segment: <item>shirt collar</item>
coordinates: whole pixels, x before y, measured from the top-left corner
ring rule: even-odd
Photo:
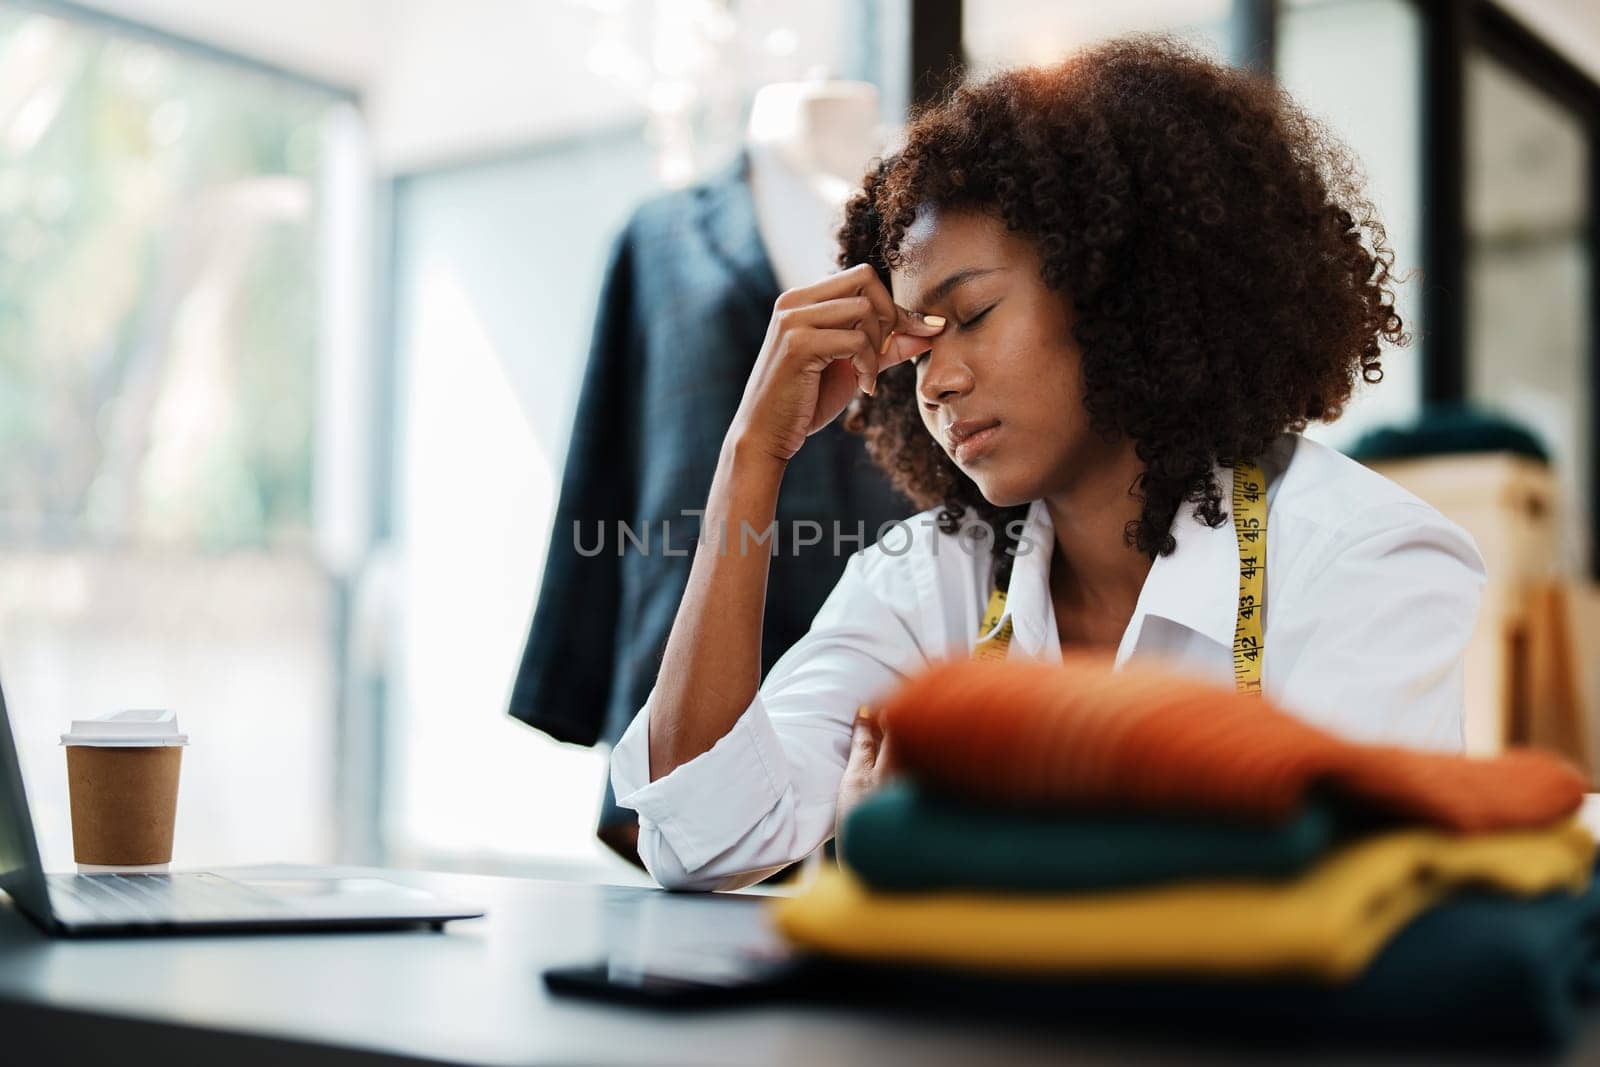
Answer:
[[[1159,616],[1228,647],[1234,639],[1239,576],[1237,542],[1231,504],[1233,470],[1218,463],[1214,469],[1227,513],[1226,521],[1213,529],[1192,516],[1194,505],[1188,501],[1180,507],[1169,529],[1177,544],[1173,554],[1156,558],[1144,582],[1129,627],[1135,640],[1146,616]],[[1059,655],[1059,642],[1049,590],[1049,567],[1054,545],[1053,525],[1044,501],[1036,498],[1029,507],[1020,542],[1028,547],[1015,557],[1006,608],[1011,615],[1015,643],[1030,659]]]

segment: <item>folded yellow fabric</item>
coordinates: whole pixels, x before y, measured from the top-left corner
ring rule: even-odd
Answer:
[[[1432,830],[1406,829],[1365,838],[1337,850],[1304,874],[1291,879],[1207,881],[1133,890],[1070,894],[995,894],[964,892],[883,893],[871,890],[844,869],[825,868],[805,891],[773,903],[776,925],[789,940],[807,950],[838,956],[1004,971],[1099,974],[1295,975],[1334,982],[1353,978],[1403,925],[1460,886],[1481,886],[1524,897],[1562,888],[1577,893],[1588,887],[1595,853],[1595,839],[1573,819],[1543,829],[1460,836]]]

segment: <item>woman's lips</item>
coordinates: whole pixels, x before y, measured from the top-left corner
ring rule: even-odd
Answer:
[[[1001,424],[996,422],[987,427],[965,436],[955,442],[952,448],[953,458],[959,463],[965,464],[971,462],[985,453],[990,449],[1001,428]]]

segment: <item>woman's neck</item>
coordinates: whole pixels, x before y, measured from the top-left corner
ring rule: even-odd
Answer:
[[[1059,609],[1068,608],[1079,620],[1099,620],[1118,633],[1131,615],[1153,561],[1147,556],[1125,542],[1125,526],[1141,517],[1142,501],[1129,490],[1145,466],[1134,453],[1132,441],[1125,441],[1087,466],[1086,475],[1044,499],[1055,531],[1050,573],[1051,596]]]

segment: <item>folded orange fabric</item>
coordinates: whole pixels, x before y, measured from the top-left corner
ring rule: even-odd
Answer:
[[[1526,748],[1481,758],[1349,742],[1300,720],[1267,700],[1140,663],[1112,672],[1104,656],[1081,652],[1062,664],[975,660],[944,663],[905,682],[881,711],[900,765],[923,783],[979,801],[1016,806],[1113,806],[1134,810],[1210,812],[1282,820],[1300,809],[1308,789],[1320,783],[1370,809],[1462,832],[1537,827],[1578,809],[1587,785],[1577,768],[1552,754]]]

